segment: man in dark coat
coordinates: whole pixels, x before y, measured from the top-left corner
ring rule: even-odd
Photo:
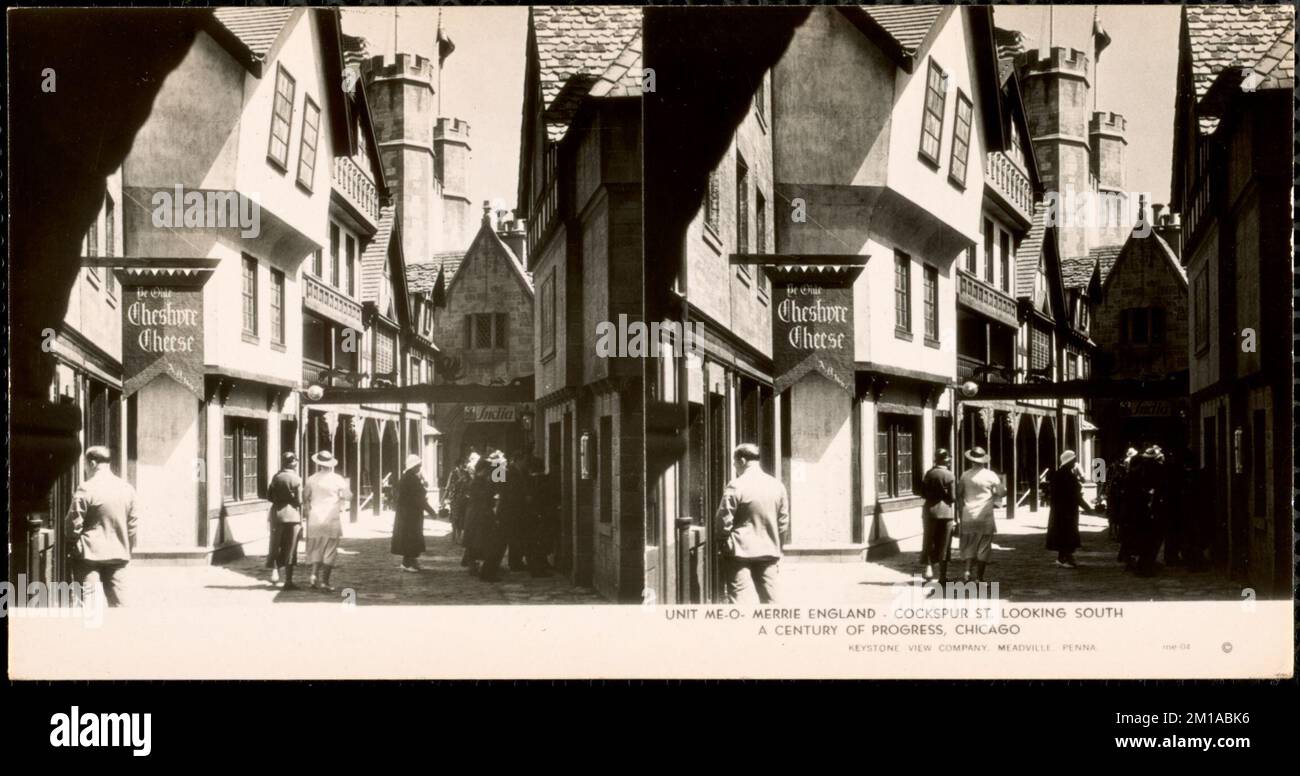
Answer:
[[[284,572],[284,590],[294,590],[298,588],[293,581],[294,568],[296,564],[298,543],[301,536],[301,495],[302,481],[297,471],[298,461],[295,452],[289,451],[282,455],[283,467],[272,479],[268,487],[268,498],[271,503],[269,515],[269,540],[266,564],[271,570],[271,585],[277,584],[280,579],[280,570]]]
[[[926,499],[922,508],[923,536],[921,558],[923,566],[923,579],[929,580],[934,578],[933,564],[939,564],[939,584],[946,583],[947,566],[953,526],[954,476],[950,468],[950,455],[947,450],[941,449],[936,452],[934,465],[923,477],[920,494]]]
[[[391,544],[391,552],[402,557],[401,570],[409,572],[420,572],[418,558],[426,548],[423,532],[423,520],[426,513],[436,518],[437,514],[427,499],[427,485],[421,473],[422,460],[416,455],[409,455],[406,460],[406,467],[400,478],[397,489],[396,509]]]
[[[1078,568],[1073,554],[1081,545],[1079,530],[1079,520],[1080,508],[1091,509],[1082,496],[1082,475],[1079,469],[1074,451],[1066,450],[1060,455],[1060,464],[1051,477],[1050,510],[1046,541],[1047,549],[1058,553],[1056,564],[1064,568]]]
[[[533,554],[529,545],[535,521],[534,507],[535,503],[534,483],[527,458],[518,451],[508,464],[506,481],[503,485],[501,506],[503,523],[508,544],[508,566],[511,571],[521,571],[525,569],[526,556]]]

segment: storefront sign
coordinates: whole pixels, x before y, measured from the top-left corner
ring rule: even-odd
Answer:
[[[516,407],[512,405],[465,405],[464,410],[464,421],[468,423],[481,422],[514,422],[516,418]]]
[[[170,377],[203,399],[203,291],[201,287],[125,285],[122,290],[124,395],[131,395],[160,374]]]
[[[1134,417],[1169,417],[1173,415],[1173,408],[1172,403],[1166,400],[1125,400],[1118,403],[1123,414]]]
[[[781,392],[811,371],[816,371],[850,393],[854,391],[854,323],[852,286],[846,283],[822,284],[815,282],[774,282],[773,287],[773,342],[776,392]]]

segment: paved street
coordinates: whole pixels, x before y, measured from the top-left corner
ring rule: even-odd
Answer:
[[[1118,544],[1108,538],[1105,516],[1082,515],[1080,520],[1083,548],[1075,554],[1080,567],[1072,570],[1055,566],[1055,554],[1044,549],[1048,513],[1045,508],[1037,512],[1018,510],[1016,520],[1006,520],[1004,510],[999,510],[993,558],[987,569],[987,581],[998,581],[1000,598],[1012,601],[1240,601],[1243,587],[1212,571],[1194,573],[1182,568],[1163,568],[1155,578],[1141,578],[1126,572],[1116,560]],[[919,549],[921,540],[917,537],[900,542],[900,554],[877,563],[786,563],[782,571],[787,600],[804,604],[829,601],[842,602],[885,603],[895,597],[897,585],[920,581]],[[958,576],[964,566],[958,561],[954,563]]]
[[[390,554],[391,512],[380,518],[369,517],[345,526],[340,556],[331,581],[337,593],[325,594],[307,589],[310,567],[300,564],[295,580],[303,589],[287,592],[269,585],[262,553],[218,566],[134,566],[128,570],[132,606],[165,606],[240,607],[276,604],[332,605],[343,599],[346,589],[354,589],[356,605],[418,605],[595,604],[604,603],[593,590],[573,586],[563,575],[535,579],[526,572],[510,572],[503,561],[502,582],[485,583],[470,575],[459,564],[462,549],[452,543],[449,523],[439,520],[425,520],[426,553],[421,557],[422,572],[417,574],[400,571],[398,558]],[[264,543],[249,548],[249,552],[264,553]]]

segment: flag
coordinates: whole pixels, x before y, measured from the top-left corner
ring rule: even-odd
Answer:
[[[1094,7],[1094,21],[1092,34],[1094,46],[1094,62],[1098,63],[1103,50],[1111,44],[1111,38],[1100,23],[1096,7]]]
[[[440,9],[437,23],[436,36],[436,45],[440,67],[444,60],[454,52],[455,46],[451,39],[444,31],[442,25],[442,14]]]

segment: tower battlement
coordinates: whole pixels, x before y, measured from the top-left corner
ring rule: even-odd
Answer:
[[[421,55],[406,53],[397,53],[395,62],[386,62],[383,55],[373,55],[361,61],[361,70],[367,84],[379,80],[403,79],[424,82],[432,91],[436,78],[436,66],[432,61]]]
[[[468,122],[460,118],[439,117],[436,121],[434,132],[435,141],[468,143],[470,138],[470,126]]]
[[[1026,51],[1016,57],[1016,65],[1024,77],[1052,72],[1076,75],[1085,79],[1089,79],[1090,57],[1082,51],[1067,47],[1052,47],[1045,59],[1037,49]]]
[[[1090,134],[1101,133],[1124,135],[1126,131],[1126,118],[1121,114],[1105,111],[1099,111],[1093,113],[1090,119],[1089,128]]]

